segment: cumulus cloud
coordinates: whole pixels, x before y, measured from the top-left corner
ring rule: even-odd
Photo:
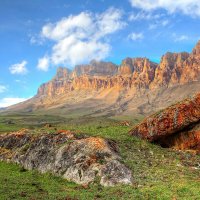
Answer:
[[[84,38],[86,35],[90,35],[94,29],[93,24],[92,14],[91,13],[83,12],[78,15],[74,16],[75,15],[71,15],[68,17],[66,17],[55,23],[49,23],[42,27],[42,36],[45,36],[43,37],[57,41],[64,39],[64,38],[73,34],[80,38]]]
[[[39,59],[38,62],[37,68],[40,70],[44,71],[48,71],[49,67],[49,58],[47,56],[43,56],[45,57]]]
[[[61,64],[65,64],[74,65],[89,61],[93,59],[100,60],[104,58],[110,53],[111,47],[106,37],[123,28],[126,24],[122,19],[123,14],[121,10],[113,8],[111,8],[100,14],[96,14],[89,12],[82,12],[77,15],[71,15],[62,19],[55,23],[49,23],[43,26],[42,29],[41,34],[44,39],[53,41],[53,44],[51,52],[49,56],[49,62],[56,65]],[[38,66],[46,66],[47,60],[41,59],[39,61]],[[45,67],[41,68],[49,69]]]
[[[10,67],[9,68],[9,69],[12,75],[13,74],[26,74],[28,71],[26,67],[27,63],[28,62],[24,60],[20,63],[14,64]]]
[[[134,32],[128,35],[128,37],[129,39],[134,40],[134,41],[143,39],[144,37],[143,33],[134,33]]]
[[[132,6],[138,8],[148,11],[159,9],[163,9],[169,12],[170,13],[181,12],[184,14],[192,16],[200,16],[200,1],[198,0],[153,0],[155,1],[149,0],[130,0]]]
[[[27,98],[22,98],[14,97],[16,98],[10,97],[8,98],[6,98],[0,99],[0,108],[8,107],[9,106],[22,102],[27,100]]]
[[[60,41],[53,47],[52,56],[52,60],[54,64],[68,63],[72,65],[78,64],[87,61],[94,59],[101,60],[101,59],[106,57],[110,49],[110,47],[108,44],[100,42],[95,40],[83,41],[79,40],[73,36],[70,36]]]

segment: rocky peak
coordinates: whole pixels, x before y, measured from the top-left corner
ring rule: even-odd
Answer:
[[[122,63],[119,68],[119,74],[122,75],[131,75],[135,72],[137,73],[141,73],[148,70],[146,69],[149,68],[156,68],[157,66],[157,64],[150,61],[148,60],[150,59],[144,58],[127,58],[123,60]]]
[[[112,76],[116,74],[117,72],[117,65],[116,65],[111,62],[107,62],[92,60],[89,64],[83,65],[79,65],[75,66],[73,73],[73,77],[78,77],[82,75],[99,76]]]
[[[98,90],[114,88],[124,89],[127,88],[134,88],[138,91],[137,89],[154,89],[164,87],[172,87],[176,85],[185,84],[196,81],[200,81],[200,43],[199,41],[191,54],[186,52],[176,53],[167,52],[166,54],[162,56],[160,64],[157,64],[144,57],[145,58],[128,58],[124,59],[119,67],[111,62],[106,62],[93,60],[88,64],[81,65],[77,65],[72,72],[69,69],[60,67],[57,71],[57,73],[53,80],[41,86],[38,91],[38,95],[51,96],[65,94],[74,90]]]
[[[200,55],[200,39],[197,44],[194,48],[192,52],[193,55]]]
[[[67,68],[62,67],[58,67],[57,72],[54,78],[56,80],[65,80],[69,79],[71,72],[71,70]]]
[[[127,58],[123,60],[121,65],[120,66],[118,70],[118,73],[121,75],[132,75],[133,71],[134,71],[133,60],[132,58]]]
[[[190,82],[198,81],[200,78],[200,40],[195,47],[192,52],[184,63],[184,68],[181,74],[180,83],[183,84]]]
[[[181,64],[189,57],[189,53],[186,52],[176,53],[167,52],[166,54],[162,56],[161,62],[160,64],[160,68],[167,68],[172,69],[177,65]]]
[[[158,68],[156,69],[155,74],[154,80],[151,86],[151,87],[156,88],[162,86],[167,86],[176,84],[180,82],[180,78],[183,71],[185,61],[189,58],[190,54],[186,52],[176,53],[167,52],[166,54],[162,56],[160,64]]]
[[[146,58],[133,58],[134,71],[139,72],[143,72],[143,70],[148,61],[147,60]]]

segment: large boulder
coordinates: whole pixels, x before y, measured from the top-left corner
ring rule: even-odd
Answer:
[[[173,147],[179,149],[198,149],[200,142],[200,92],[193,97],[189,98],[167,108],[153,115],[148,117],[142,122],[130,130],[130,134],[152,142],[156,142],[166,147]]]
[[[36,169],[42,173],[49,172],[62,177],[68,180],[73,181],[79,184],[88,184],[100,179],[100,184],[104,186],[113,186],[119,184],[132,184],[132,177],[131,172],[125,165],[121,163],[121,159],[118,154],[115,142],[96,137],[89,137],[69,131],[59,131],[59,133],[35,135],[24,131],[20,132],[16,132],[9,134],[4,134],[0,136],[0,159],[17,163],[29,170]]]

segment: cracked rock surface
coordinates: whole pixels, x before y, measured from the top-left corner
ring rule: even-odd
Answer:
[[[194,96],[190,98],[184,100],[161,111],[160,112],[148,117],[142,122],[136,126],[132,128],[132,129],[129,133],[132,135],[140,137],[149,141],[157,143],[164,147],[170,147],[181,150],[194,150],[200,153],[200,92]]]
[[[29,130],[23,130],[21,131],[0,135],[0,160],[17,163],[29,170],[36,169],[42,173],[49,172],[62,177],[70,181],[76,182],[78,184],[89,184],[99,179],[101,185],[106,186],[112,186],[120,184],[132,184],[132,175],[130,170],[125,165],[121,163],[121,159],[117,151],[117,146],[115,142],[106,140],[98,137],[88,137],[84,135],[79,135],[70,131],[61,131],[58,133],[35,135],[31,134]]]

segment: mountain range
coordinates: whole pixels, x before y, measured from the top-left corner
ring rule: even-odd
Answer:
[[[147,58],[125,58],[119,66],[111,62],[107,62],[92,60],[89,64],[79,65],[75,66],[73,70],[63,67],[59,67],[55,76],[49,82],[45,83],[40,86],[36,95],[25,102],[11,106],[3,110],[3,112],[21,112],[25,113],[40,112],[45,112],[49,114],[62,114],[70,117],[87,116],[103,116],[112,117],[143,116],[156,111],[162,109],[199,91],[200,85],[200,40],[190,54],[186,52],[176,53],[167,52],[163,55],[159,64],[151,61]]]

